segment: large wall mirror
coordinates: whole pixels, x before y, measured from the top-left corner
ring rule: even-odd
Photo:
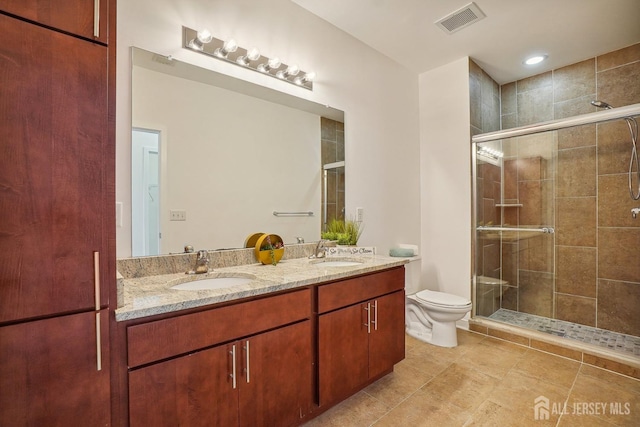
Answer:
[[[245,237],[256,232],[278,233],[289,244],[299,236],[310,242],[319,238],[325,215],[338,216],[344,206],[344,112],[332,108],[137,48],[132,48],[132,256],[140,256],[182,252],[187,244],[199,249],[243,248]]]

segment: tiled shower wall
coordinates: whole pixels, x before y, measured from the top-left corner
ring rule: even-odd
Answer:
[[[470,100],[471,136],[483,133],[500,130],[500,87],[491,77],[474,62],[470,60],[469,64],[470,76],[469,80]],[[501,201],[501,171],[498,166],[488,163],[478,164],[477,177],[477,220],[479,225],[499,224],[500,219],[496,213],[495,205]],[[478,276],[501,278],[500,251],[500,240],[488,238],[479,238],[476,242],[476,265]],[[488,284],[477,285],[476,306],[476,313],[487,317],[500,308],[500,285]]]
[[[322,214],[322,224],[331,221],[331,219],[344,219],[345,195],[345,179],[344,168],[339,168],[328,171],[327,184],[327,201],[324,200],[325,189],[324,188],[324,179],[322,186],[322,207],[327,202],[327,218],[324,218],[324,208]],[[321,120],[321,148],[322,166],[335,162],[344,161],[344,124],[337,121],[322,117]]]
[[[509,284],[502,296],[502,307],[560,319],[634,335],[640,335],[640,316],[636,315],[640,302],[640,265],[638,254],[640,243],[640,219],[632,219],[630,209],[640,205],[628,196],[627,175],[631,145],[628,129],[623,119],[614,122],[584,126],[504,141],[504,203],[509,202],[509,188],[517,189],[516,196],[523,207],[499,210],[494,208],[496,222],[502,214],[503,224],[531,225],[556,225],[555,245],[548,235],[521,239],[503,244],[501,261],[495,250],[486,250],[490,245],[484,246],[484,257],[491,252],[493,260],[479,260],[483,274],[506,279]],[[596,111],[589,101],[599,99],[616,106],[640,103],[640,44],[501,86],[501,122],[504,129]],[[483,221],[491,202],[499,200],[484,188],[477,191],[483,195]],[[493,177],[493,185],[500,185],[500,174],[492,171],[485,176],[478,166],[478,178],[486,182],[489,175]],[[491,313],[489,304],[485,301],[485,311]],[[478,314],[487,315],[478,304]],[[491,270],[492,261],[499,270]]]

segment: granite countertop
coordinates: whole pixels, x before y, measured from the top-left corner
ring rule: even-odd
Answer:
[[[166,274],[136,278],[122,279],[124,288],[123,305],[115,310],[116,321],[122,321],[240,299],[354,276],[386,269],[406,264],[409,259],[374,255],[348,258],[326,258],[326,260],[359,260],[363,263],[354,266],[338,267],[327,267],[317,260],[302,258],[283,260],[276,265],[249,264],[214,269],[207,274],[195,275],[187,275],[183,273]],[[247,277],[253,279],[248,283],[224,289],[204,290],[176,290],[170,288],[180,283],[217,277]]]

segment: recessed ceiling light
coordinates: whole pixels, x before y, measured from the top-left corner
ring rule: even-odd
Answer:
[[[526,65],[534,65],[540,63],[546,59],[547,59],[548,55],[538,55],[527,58],[523,63]]]

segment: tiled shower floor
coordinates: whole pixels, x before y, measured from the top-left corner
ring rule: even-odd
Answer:
[[[640,356],[640,338],[597,328],[573,323],[571,322],[548,318],[530,314],[518,312],[506,309],[500,309],[488,317],[489,319],[537,331],[546,333],[589,344],[605,348],[622,353]]]

